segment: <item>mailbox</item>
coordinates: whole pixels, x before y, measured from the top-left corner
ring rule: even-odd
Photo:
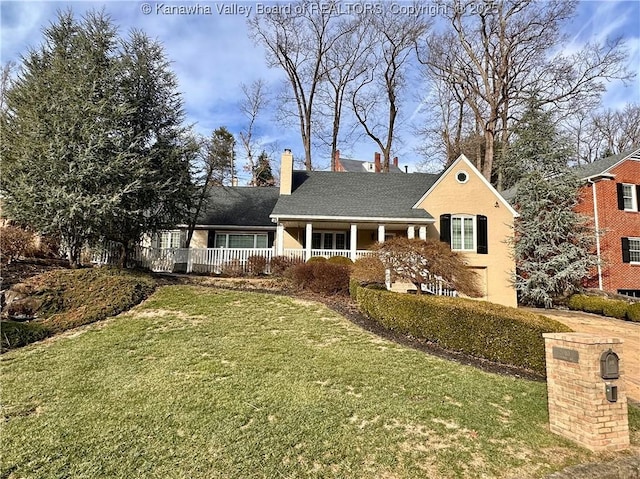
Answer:
[[[600,362],[601,376],[604,379],[619,379],[619,358],[617,354],[610,349],[601,354]]]

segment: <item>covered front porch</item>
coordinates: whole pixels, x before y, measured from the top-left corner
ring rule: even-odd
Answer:
[[[314,256],[330,257],[335,256],[345,256],[355,261],[361,257],[373,254],[371,250],[373,245],[397,236],[426,239],[428,235],[428,226],[435,221],[431,219],[420,223],[401,221],[373,222],[375,221],[343,222],[316,220],[310,221],[299,221],[291,220],[278,222],[274,246],[276,255],[294,257],[305,261]]]

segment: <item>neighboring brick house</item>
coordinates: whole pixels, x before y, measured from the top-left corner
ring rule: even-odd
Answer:
[[[587,286],[610,292],[640,297],[640,148],[622,154],[608,157],[574,169],[584,183],[580,190],[580,202],[576,209],[580,213],[590,216],[594,221],[594,228],[601,232],[597,237],[597,247],[602,263],[597,276],[588,282]]]

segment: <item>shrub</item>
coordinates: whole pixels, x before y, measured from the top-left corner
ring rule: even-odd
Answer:
[[[362,283],[377,283],[381,284],[385,282],[385,268],[381,260],[376,256],[368,256],[356,260],[351,270],[351,277],[356,280]]]
[[[241,261],[236,259],[228,261],[222,266],[221,270],[221,274],[228,277],[239,277],[243,275],[244,271]]]
[[[276,256],[271,258],[270,265],[270,271],[272,275],[277,276],[284,276],[289,268],[290,269],[293,266],[304,262],[300,259],[294,259],[284,256]]]
[[[628,306],[627,311],[627,319],[631,321],[638,322],[640,322],[640,303],[633,303]]]
[[[2,254],[4,261],[8,264],[22,256],[24,256],[32,248],[34,237],[32,232],[13,226],[7,226],[0,228],[0,251]]]
[[[625,319],[626,317],[629,304],[627,302],[620,300],[606,299],[603,308],[603,314],[606,316],[615,318],[620,319]]]
[[[307,261],[307,263],[322,263],[327,262],[327,258],[326,258],[322,256],[313,256],[315,257],[310,257]]]
[[[267,266],[267,261],[265,257],[261,255],[252,255],[247,258],[247,270],[250,275],[256,276],[264,274]]]
[[[345,266],[333,264],[326,262],[309,262],[297,265],[290,269],[290,277],[296,286],[302,289],[306,289],[324,295],[347,294],[349,289],[349,268]]]
[[[600,296],[593,296],[581,294],[574,294],[569,298],[568,305],[571,310],[576,310],[622,319],[629,318],[629,309],[634,305],[622,300],[612,299]]]
[[[0,321],[1,349],[3,351],[13,348],[24,346],[33,342],[41,340],[51,335],[51,331],[37,321],[28,322]]]
[[[468,267],[463,255],[454,251],[445,243],[433,239],[423,240],[416,238],[395,237],[376,246],[380,258],[384,265],[397,277],[415,285],[418,295],[421,291],[421,285],[430,283],[434,276],[442,278],[447,288],[454,289],[468,296],[475,297],[483,296],[479,286],[477,274]]]
[[[333,256],[328,259],[327,262],[331,264],[336,264],[351,267],[355,264],[354,263],[350,258],[343,256]]]
[[[423,295],[416,296],[369,289],[352,284],[360,309],[386,328],[406,334],[436,342],[444,348],[463,352],[478,357],[531,370],[543,375],[545,374],[545,346],[542,334],[548,332],[566,332],[571,330],[562,324],[546,317],[495,304],[466,299]]]

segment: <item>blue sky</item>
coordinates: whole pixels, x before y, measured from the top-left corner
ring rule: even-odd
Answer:
[[[125,35],[130,28],[138,28],[162,42],[179,80],[189,121],[202,134],[209,135],[213,129],[225,124],[235,135],[242,127],[243,119],[238,110],[238,103],[242,97],[240,85],[262,78],[274,89],[280,88],[284,77],[280,70],[267,68],[262,48],[254,44],[247,34],[246,17],[239,11],[248,7],[255,9],[258,2],[222,2],[202,1],[198,2],[114,1],[107,2],[65,1],[42,2],[25,0],[12,1],[0,0],[1,30],[0,57],[3,63],[12,60],[18,60],[28,47],[40,45],[42,28],[55,19],[56,10],[71,7],[78,16],[92,8],[104,8]],[[613,1],[581,1],[576,16],[566,29],[571,41],[560,48],[571,50],[590,40],[603,40],[609,37],[624,36],[627,42],[630,66],[633,71],[640,73],[640,0]],[[262,115],[258,130],[262,143],[276,150],[290,147],[297,156],[304,156],[296,126],[285,127],[276,123],[269,111]],[[608,84],[603,103],[610,108],[621,108],[627,103],[640,101],[640,74],[626,87],[620,81]],[[405,140],[397,153],[401,164],[409,164],[411,169],[423,159],[414,149],[418,141],[408,128],[402,134]],[[343,155],[359,159],[371,160],[376,149],[373,143],[364,139],[347,149],[341,148]],[[162,14],[162,5],[188,5],[201,7],[201,14],[191,15]],[[328,166],[328,158],[315,158],[318,166]],[[218,12],[223,7],[237,10],[236,14]],[[143,13],[145,2],[150,6],[151,13]],[[210,7],[211,15],[203,13],[205,5]],[[418,106],[408,103],[408,111]],[[426,87],[417,83],[414,90]]]

